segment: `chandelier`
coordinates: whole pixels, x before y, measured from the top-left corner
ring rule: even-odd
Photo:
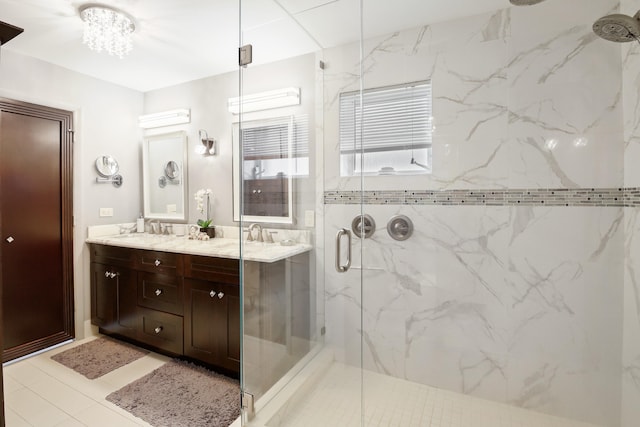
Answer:
[[[135,29],[133,18],[127,14],[117,9],[102,5],[89,4],[81,7],[79,11],[80,16],[84,22],[84,28],[83,43],[87,45],[90,49],[98,52],[105,51],[112,55],[122,58],[132,50],[131,35]]]

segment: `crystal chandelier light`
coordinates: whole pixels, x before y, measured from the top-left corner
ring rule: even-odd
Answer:
[[[132,50],[131,35],[135,29],[133,18],[121,11],[107,6],[91,4],[81,7],[79,10],[80,15],[85,24],[84,29],[83,43],[87,45],[92,50],[99,52],[104,50],[110,54],[122,58]]]

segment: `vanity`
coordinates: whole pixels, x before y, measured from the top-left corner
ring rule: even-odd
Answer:
[[[315,329],[315,316],[309,316],[316,304],[310,273],[311,231],[290,229],[264,230],[267,238],[242,243],[242,265],[240,261],[240,233],[237,227],[216,226],[212,232],[220,235],[208,240],[192,240],[178,232],[174,235],[156,234],[168,232],[169,227],[160,227],[160,222],[174,223],[175,228],[184,228],[188,220],[187,173],[187,135],[185,131],[145,136],[143,143],[143,217],[149,221],[149,232],[132,233],[135,228],[144,231],[146,223],[97,226],[89,227],[87,242],[90,254],[91,322],[104,334],[114,336],[171,356],[185,357],[208,365],[228,375],[239,376],[242,345],[244,349],[244,369],[254,370],[251,377],[260,383],[251,385],[254,390],[266,390],[309,351]],[[252,208],[240,213],[240,174],[234,174],[234,196],[233,219],[239,222],[293,224],[292,194],[293,184],[291,175],[280,172],[270,179],[246,179],[246,204]],[[117,189],[122,183],[117,162],[112,156],[100,156],[96,161],[97,183],[112,183]],[[198,217],[211,220],[209,190],[201,189],[196,192]],[[206,146],[205,155],[212,155],[212,140],[200,129],[198,136]],[[234,138],[234,162],[240,167],[239,140]],[[274,124],[270,122],[254,131],[263,132]],[[259,164],[268,159],[244,159]],[[240,306],[242,285],[244,306]],[[198,196],[202,191],[207,195],[206,199]],[[261,225],[257,232],[263,237]]]
[[[91,286],[91,321],[102,333],[121,338],[171,356],[183,356],[206,364],[224,373],[237,376],[240,369],[240,309],[240,278],[239,239],[218,238],[205,241],[190,240],[185,237],[124,234],[89,238]],[[254,298],[266,300],[299,298],[304,289],[291,289],[292,284],[308,284],[308,255],[311,245],[301,244],[290,246],[253,242],[244,244],[243,254],[245,273],[245,300],[254,305]],[[286,325],[287,310],[269,310],[270,315],[260,317],[260,324],[245,324],[245,333],[253,332],[262,338],[285,345],[291,336],[297,334],[302,339],[308,332],[303,325]],[[310,306],[304,304],[295,310],[308,310]]]

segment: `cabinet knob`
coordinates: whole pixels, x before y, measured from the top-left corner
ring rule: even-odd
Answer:
[[[163,291],[160,289],[156,289],[155,291],[155,295],[158,296],[160,296],[161,295]]]
[[[154,264],[157,268],[161,263],[161,261],[157,259],[154,261]]]
[[[257,190],[255,189],[253,189],[252,192],[254,194],[256,194]]]
[[[261,188],[260,190],[259,188],[257,191],[258,194],[261,194],[262,192]]]
[[[224,297],[224,293],[223,292],[219,292],[217,295],[219,299],[222,299]]]
[[[161,333],[163,329],[163,327],[161,326],[159,326],[155,328],[154,331],[157,334]]]
[[[211,298],[215,297],[216,296],[216,292],[212,290],[211,290],[209,294]]]
[[[105,277],[109,278],[110,277],[110,273],[109,271],[105,271]]]

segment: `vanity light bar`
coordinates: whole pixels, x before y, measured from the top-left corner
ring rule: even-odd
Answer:
[[[177,109],[163,112],[139,116],[139,127],[145,129],[181,124],[190,123],[190,109]]]
[[[291,87],[269,91],[228,99],[228,111],[234,114],[239,114],[241,102],[243,112],[250,112],[296,105],[300,105],[300,88]]]

